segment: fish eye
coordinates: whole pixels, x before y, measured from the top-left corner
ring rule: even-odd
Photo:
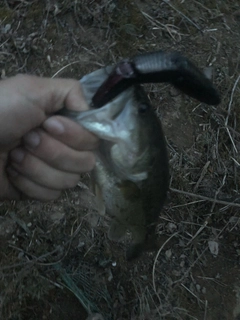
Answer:
[[[148,111],[149,106],[146,104],[140,104],[138,110],[139,113],[142,114],[146,113],[147,109]]]

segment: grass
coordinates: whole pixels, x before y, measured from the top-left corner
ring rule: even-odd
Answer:
[[[125,243],[111,243],[107,238],[108,221],[101,218],[97,227],[93,228],[87,223],[96,210],[89,195],[83,196],[83,189],[79,187],[64,194],[60,200],[44,204],[33,201],[1,204],[0,237],[1,250],[0,255],[0,314],[2,319],[60,319],[51,296],[63,296],[62,313],[75,311],[66,302],[71,300],[63,289],[63,284],[53,266],[67,260],[68,264],[74,266],[83,261],[91,265],[92,270],[104,280],[113,301],[112,309],[113,319],[237,319],[238,309],[234,288],[239,285],[239,208],[240,204],[239,185],[240,150],[239,27],[238,1],[232,1],[162,1],[124,1],[120,3],[109,0],[78,1],[60,0],[56,4],[46,1],[4,1],[0,5],[0,68],[2,80],[20,72],[48,76],[72,77],[78,79],[83,75],[95,69],[141,52],[159,49],[182,52],[202,68],[209,66],[213,68],[213,80],[221,93],[222,101],[217,108],[207,107],[179,94],[167,85],[148,85],[147,92],[161,119],[168,143],[171,172],[171,182],[168,201],[160,216],[157,231],[160,243],[159,252],[145,253],[141,259],[132,263],[125,262]],[[218,243],[219,251],[216,257],[209,251],[209,240]],[[86,319],[86,312],[75,303],[79,315]],[[102,313],[109,312],[107,306],[102,304]]]

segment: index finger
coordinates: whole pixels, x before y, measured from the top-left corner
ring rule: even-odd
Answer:
[[[68,118],[56,115],[48,118],[43,124],[43,128],[52,136],[63,143],[72,148],[76,150],[93,150],[97,148],[99,139],[92,133],[88,131],[78,124]]]

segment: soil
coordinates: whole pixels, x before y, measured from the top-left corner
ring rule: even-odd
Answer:
[[[156,50],[179,51],[202,69],[210,66],[213,81],[221,94],[222,102],[218,107],[207,106],[179,93],[168,84],[146,86],[147,93],[162,123],[168,144],[171,179],[168,201],[160,215],[157,230],[159,245],[158,252],[146,252],[136,261],[126,262],[125,255],[128,240],[118,243],[111,242],[107,237],[108,217],[97,217],[94,197],[88,188],[89,176],[83,175],[81,182],[75,189],[66,191],[59,200],[45,203],[36,201],[0,202],[0,318],[5,320],[56,319],[86,319],[91,312],[101,313],[105,319],[174,319],[235,320],[240,319],[240,173],[240,89],[239,85],[240,61],[240,13],[238,0],[167,1],[151,0],[91,0],[73,1],[5,0],[0,3],[0,70],[2,79],[21,73],[52,77],[69,77],[77,79],[96,69],[143,52]]]

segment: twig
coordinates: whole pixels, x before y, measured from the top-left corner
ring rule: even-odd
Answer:
[[[193,296],[199,301],[202,303],[204,302],[200,299],[198,299],[200,298],[196,296],[198,295],[196,295],[182,283],[181,282],[181,286],[184,288]]]
[[[16,216],[15,212],[11,211],[10,213],[9,211],[9,214],[12,220],[16,223],[24,230],[28,237],[29,236],[30,238],[31,233],[30,229],[29,229],[24,221]]]
[[[208,300],[205,300],[205,305],[204,316],[204,320],[207,320],[207,312],[208,304]]]
[[[187,203],[174,206],[171,207],[171,209],[179,208],[182,207],[187,206],[198,203],[204,202],[206,200],[195,200],[197,201],[192,201]]]
[[[216,202],[216,203],[240,208],[240,204],[232,202],[224,201],[220,200],[216,200],[216,199],[200,195],[188,192],[173,188],[170,188],[171,191],[182,194],[197,198],[208,201],[212,202]]]
[[[74,64],[82,62],[79,60],[77,61],[75,61],[68,64],[64,66],[55,73],[52,77],[53,78],[54,78],[66,68]]]
[[[41,275],[38,276],[43,279],[48,281],[50,283],[58,288],[63,289],[63,286],[56,282],[51,280],[48,278]]]
[[[182,282],[190,272],[191,270],[196,264],[205,253],[208,249],[208,247],[205,247],[201,253],[189,267],[184,273],[182,277],[179,279],[173,282],[173,285],[175,285],[179,283],[183,283]],[[215,240],[219,239],[220,236],[227,227],[228,226],[230,222],[228,222],[219,232],[214,238],[213,240]]]
[[[155,274],[156,264],[159,256],[162,250],[165,246],[172,238],[178,234],[178,232],[177,232],[173,234],[163,243],[163,244],[158,251],[155,258],[153,266],[152,275],[152,279],[154,292],[158,295],[156,288],[155,281]]]
[[[228,114],[225,121],[225,126],[229,125],[228,124],[228,122],[231,111],[232,104],[233,98],[234,93],[237,85],[240,78],[240,74],[234,84],[231,94],[230,100],[228,108]]]
[[[60,250],[61,250],[60,246],[56,246],[58,247],[56,248],[50,252],[47,253],[36,258],[35,259],[22,262],[6,266],[0,267],[0,272],[4,270],[12,269],[18,267],[24,266],[37,264],[37,262],[42,260],[42,259],[52,255]],[[25,252],[28,256],[29,255],[31,254]],[[18,248],[15,249],[19,250]],[[23,250],[22,251],[24,252]]]
[[[198,276],[196,277],[204,280],[210,280],[219,285],[223,287],[227,287],[228,285],[216,280],[215,278],[203,276]]]
[[[238,167],[240,167],[240,163],[235,159],[232,157],[231,158]]]
[[[189,246],[197,236],[201,233],[203,229],[205,229],[208,224],[209,218],[208,216],[208,219],[205,220],[204,223],[198,230],[195,234],[190,240],[187,244],[186,246]]]
[[[200,177],[195,186],[193,190],[195,192],[196,192],[201,182],[205,175],[210,164],[210,161],[207,161],[207,162],[204,166],[201,173]]]
[[[195,0],[192,1],[194,2],[198,5],[205,9],[207,11],[208,11],[209,14],[212,15],[212,11],[201,3]]]
[[[172,286],[174,286],[179,283],[183,283],[182,282],[187,276],[190,272],[191,270],[196,264],[205,253],[207,251],[208,247],[205,247],[198,257],[197,257],[189,267],[184,273],[181,278],[173,282]]]
[[[169,1],[164,0],[162,1],[168,5],[183,17],[189,22],[193,25],[200,31],[202,32],[202,29],[195,23],[189,18],[180,11],[170,4]]]
[[[228,126],[228,122],[231,111],[233,99],[234,93],[236,89],[238,82],[240,78],[240,74],[234,84],[231,94],[230,101],[228,107],[228,112],[227,116],[225,120],[225,127],[231,141],[234,149],[237,154],[238,152],[238,151],[236,147],[232,137],[229,130]]]
[[[146,19],[154,26],[155,26],[154,29],[166,30],[172,38],[176,41],[180,41],[181,37],[181,34],[176,30],[178,29],[175,25],[169,24],[164,24],[159,22],[154,19],[148,14],[142,11],[141,12]],[[174,34],[176,34],[178,37],[178,39],[176,38]]]
[[[213,198],[217,199],[217,197],[222,188],[225,184],[226,178],[226,173],[223,178],[222,182],[220,186],[217,190],[215,194],[215,197]],[[214,203],[213,203],[210,211],[213,212],[216,202],[215,200]]]
[[[228,127],[226,127],[226,130],[228,134],[234,149],[237,154],[238,152],[238,151],[233,140],[232,136],[231,135]]]

